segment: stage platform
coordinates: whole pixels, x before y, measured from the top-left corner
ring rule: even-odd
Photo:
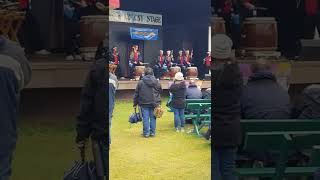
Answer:
[[[120,80],[119,83],[119,90],[134,90],[136,88],[138,81],[124,80]],[[206,89],[211,87],[211,81],[196,80],[196,82],[202,89]],[[162,89],[166,90],[167,89],[169,88],[169,84],[170,84],[174,81],[166,80],[160,80],[161,85]]]
[[[89,68],[92,62],[78,61],[68,61],[64,60],[64,56],[60,54],[52,54],[54,55],[42,56],[31,56],[29,59],[31,63],[33,72],[32,77],[31,83],[26,87],[30,89],[35,88],[82,88]],[[283,59],[277,60],[272,60],[276,72],[278,77],[283,77],[283,79],[287,79],[289,84],[301,84],[320,83],[320,57],[318,61],[291,61]],[[245,79],[249,74],[247,73],[250,66],[250,64],[254,62],[253,60],[239,60],[239,65],[240,63],[242,74],[243,72]],[[136,81],[127,81],[120,81],[120,89],[134,89],[136,85]],[[167,89],[169,84],[168,80],[161,81],[163,89]],[[206,88],[210,86],[210,81],[202,81],[202,87]]]

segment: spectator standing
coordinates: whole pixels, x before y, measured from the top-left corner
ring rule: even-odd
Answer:
[[[147,67],[145,70],[145,76],[139,81],[137,86],[135,90],[133,106],[136,108],[137,105],[139,105],[141,109],[142,113],[143,123],[143,136],[146,138],[150,137],[154,137],[156,133],[156,118],[154,114],[154,109],[161,104],[161,94],[162,90],[160,82],[155,78],[152,68]]]
[[[214,107],[212,111],[214,121],[212,123],[212,138],[214,139],[213,144],[212,175],[213,179],[234,180],[237,178],[231,173],[235,167],[235,164],[237,149],[241,142],[241,137],[240,120],[241,116],[240,107],[240,100],[243,82],[238,64],[234,60],[231,52],[232,42],[228,36],[221,34],[213,36],[212,43],[212,51],[214,60],[214,64],[212,72],[213,80],[214,83],[212,87],[214,92],[213,97]]]
[[[90,137],[93,145],[93,147],[100,147],[101,151],[99,155],[94,155],[102,157],[103,161],[103,167],[105,176],[107,176],[108,168],[109,148],[109,144],[107,136],[109,135],[109,131],[108,124],[106,119],[107,102],[108,97],[107,92],[107,81],[108,75],[106,67],[109,59],[100,59],[94,63],[91,67],[84,86],[81,97],[80,111],[77,117],[77,121],[76,130],[77,131],[76,142],[79,148],[86,148],[89,136]],[[100,162],[99,160],[95,159],[95,163]],[[101,167],[101,163],[100,165],[96,167]],[[109,86],[110,89],[110,83]],[[110,119],[110,113],[109,116]]]
[[[170,106],[171,106],[174,113],[174,125],[177,133],[178,132],[184,132],[185,119],[184,118],[184,113],[186,101],[186,86],[183,75],[181,72],[179,72],[175,74],[174,83],[171,85],[169,90],[172,95],[172,101],[170,102]]]

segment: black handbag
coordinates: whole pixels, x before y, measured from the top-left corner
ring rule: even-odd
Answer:
[[[64,180],[98,180],[96,174],[96,167],[94,162],[92,161],[89,162],[85,160],[85,155],[84,150],[85,149],[81,150],[81,161],[76,161],[70,170],[66,171],[64,174]]]

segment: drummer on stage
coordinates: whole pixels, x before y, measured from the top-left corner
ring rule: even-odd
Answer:
[[[191,64],[193,57],[193,52],[191,52],[191,55],[189,50],[186,50],[185,53],[185,58],[184,56],[185,59],[186,67],[191,67],[192,66],[192,62]]]
[[[114,46],[112,49],[112,54],[110,60],[110,62],[108,63],[117,65],[117,68],[115,73],[118,78],[122,77],[121,69],[120,64],[120,57],[119,55],[117,46]]]
[[[171,66],[172,68],[174,60],[174,59],[172,51],[168,50],[167,50],[166,54],[167,53],[165,58],[165,62],[168,69],[169,70]]]
[[[203,60],[203,65],[204,63],[206,72],[204,73],[209,74],[210,73],[211,65],[211,53],[212,52],[208,51],[206,56]]]
[[[156,78],[159,79],[160,79],[166,69],[167,69],[165,61],[165,57],[163,53],[163,50],[160,50],[159,52],[159,56],[157,57],[156,64],[154,67],[154,73]]]
[[[185,60],[185,58],[183,54],[183,51],[181,50],[180,49],[178,53],[179,53],[178,57],[177,57],[175,62],[177,63],[175,64],[181,68],[181,72],[182,72],[185,78],[186,73],[186,70],[187,64]]]
[[[129,61],[129,69],[130,75],[129,73],[130,79],[133,79],[134,77],[134,73],[136,65],[137,66],[142,66],[142,57],[139,51],[139,49],[138,45],[134,45],[132,48],[132,50],[130,54]]]

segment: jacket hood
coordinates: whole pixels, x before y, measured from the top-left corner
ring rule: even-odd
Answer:
[[[304,90],[303,94],[310,99],[315,103],[320,104],[320,85],[311,85],[309,86]]]
[[[261,80],[271,80],[276,81],[276,77],[270,72],[258,72],[253,74],[249,77],[248,82],[249,82]]]
[[[150,87],[155,87],[156,86],[158,81],[154,76],[151,75],[147,75],[143,77],[142,80],[144,83]]]

